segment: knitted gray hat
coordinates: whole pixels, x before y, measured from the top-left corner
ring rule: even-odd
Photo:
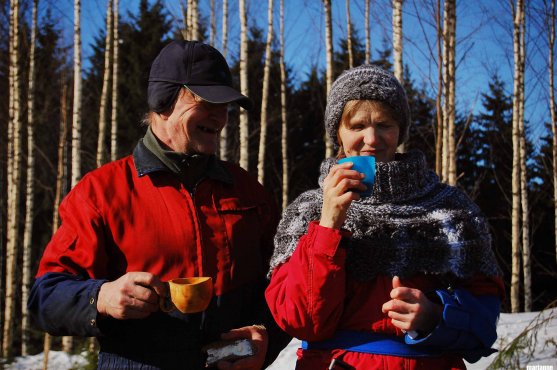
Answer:
[[[325,126],[328,135],[336,150],[340,147],[337,138],[337,133],[345,104],[351,100],[374,100],[386,103],[399,114],[401,118],[400,124],[399,144],[403,143],[407,140],[410,123],[410,113],[407,98],[404,89],[396,78],[389,72],[375,65],[362,65],[343,72],[333,84],[327,100],[327,104],[325,114]]]

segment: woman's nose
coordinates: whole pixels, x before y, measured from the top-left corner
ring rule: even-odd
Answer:
[[[364,130],[364,143],[367,145],[375,145],[377,140],[377,134],[375,129],[372,125]]]

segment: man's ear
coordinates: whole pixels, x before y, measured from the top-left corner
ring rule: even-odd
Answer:
[[[163,112],[159,112],[158,115],[165,121],[167,121],[171,115],[175,107],[178,100],[182,98],[182,96],[186,93],[186,89],[183,87],[177,91],[176,95],[173,99],[173,103],[164,111]]]

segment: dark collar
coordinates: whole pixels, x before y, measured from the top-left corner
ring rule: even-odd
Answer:
[[[141,177],[156,172],[163,172],[174,173],[171,169],[166,166],[155,154],[148,149],[143,142],[143,139],[140,139],[133,152],[134,165],[139,177]],[[211,156],[205,175],[208,178],[229,184],[233,183],[232,177],[228,170],[224,167],[221,161],[214,156]]]

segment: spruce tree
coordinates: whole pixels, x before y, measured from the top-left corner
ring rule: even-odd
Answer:
[[[151,4],[146,0],[142,0],[139,4],[137,15],[129,12],[127,16],[128,21],[120,21],[119,37],[121,41],[119,52],[118,107],[118,132],[119,154],[124,155],[130,154],[138,141],[144,134],[146,128],[141,123],[142,119],[147,111],[147,88],[149,72],[152,62],[161,49],[169,42],[172,35],[172,28],[169,16],[161,1],[157,1]],[[84,104],[83,109],[84,131],[84,138],[90,138],[83,143],[84,151],[89,154],[84,159],[84,170],[90,170],[95,168],[94,157],[98,127],[98,114],[102,84],[103,59],[105,44],[105,31],[101,30],[91,46],[92,52],[90,63],[84,82]]]

